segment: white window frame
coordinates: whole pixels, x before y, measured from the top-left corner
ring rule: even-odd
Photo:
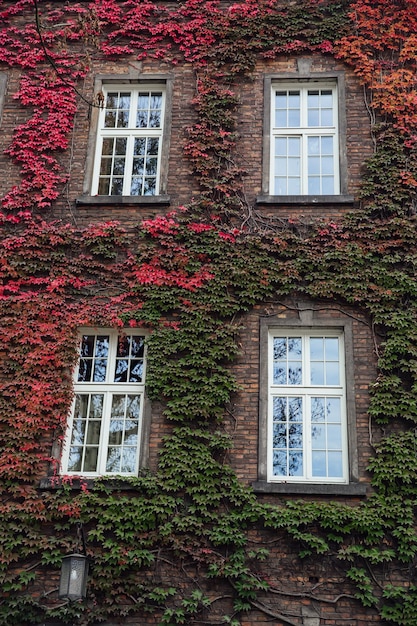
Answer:
[[[349,480],[349,459],[347,424],[346,384],[344,337],[342,330],[331,328],[308,329],[284,327],[277,329],[270,329],[268,337],[268,392],[267,443],[267,481],[273,483],[332,483],[347,484]],[[341,441],[342,457],[341,464],[342,470],[340,476],[314,476],[312,470],[312,456],[311,423],[309,411],[311,398],[321,397],[340,398],[341,420]],[[288,398],[302,398],[303,408],[302,446],[303,460],[303,474],[298,476],[290,475],[275,475],[273,469],[273,398],[277,396]],[[309,383],[310,376],[309,342],[311,337],[326,337],[337,338],[339,343],[339,367],[340,379],[338,385],[313,385]],[[301,337],[303,349],[302,362],[302,370],[303,376],[301,384],[275,384],[273,376],[273,349],[275,337]]]
[[[143,82],[135,84],[103,84],[102,89],[104,100],[104,106],[99,112],[97,137],[94,161],[91,195],[104,197],[109,196],[151,197],[160,195],[161,179],[161,171],[163,155],[163,144],[165,140],[166,112],[166,82],[157,83],[153,82],[147,83]],[[143,138],[147,141],[157,137],[159,141],[157,159],[157,168],[154,193],[144,193],[131,194],[132,171],[134,156],[134,144],[136,138]],[[99,193],[100,174],[103,144],[103,139],[127,138],[126,156],[122,192],[117,194],[111,194],[112,188],[110,183],[109,193],[103,194]],[[136,128],[136,118],[137,104],[139,93],[147,93],[162,93],[162,102],[160,116],[161,125],[157,127],[150,127]],[[131,94],[131,100],[128,127],[105,127],[107,95],[114,92]]]
[[[339,124],[339,93],[337,80],[326,80],[290,81],[272,81],[270,96],[270,150],[269,193],[273,196],[289,196],[294,195],[309,196],[341,195],[340,169]],[[324,192],[320,188],[320,193],[310,193],[308,187],[308,139],[312,137],[331,137],[333,141],[333,159],[334,187],[331,194]],[[298,194],[288,193],[287,189],[280,194],[275,188],[275,139],[280,137],[285,138],[297,138],[301,142],[300,159],[300,188]],[[333,124],[326,126],[308,126],[307,113],[307,95],[309,90],[331,90],[333,97]],[[296,126],[279,127],[275,125],[275,96],[278,91],[300,91],[300,124]],[[320,187],[324,178],[320,176]]]
[[[107,475],[137,476],[140,463],[142,448],[145,394],[146,358],[146,334],[140,329],[126,329],[122,331],[105,328],[86,328],[80,330],[79,351],[80,357],[74,371],[74,399],[68,420],[61,461],[61,474],[88,477],[95,477]],[[112,404],[112,400],[115,395],[135,396],[139,398],[138,424],[134,465],[130,471],[109,471],[106,467],[108,451],[110,447],[118,447],[118,444],[109,441]],[[77,399],[79,394],[88,396],[94,394],[103,396],[102,418],[96,420],[101,423],[99,441],[95,440],[92,446],[98,448],[97,465],[95,471],[85,471],[81,468],[76,470],[70,469],[70,457]],[[109,336],[109,344],[105,380],[98,382],[83,382],[78,380],[80,371],[82,338],[86,336]],[[118,341],[125,336],[142,337],[144,342],[141,382],[114,382]],[[84,441],[76,443],[74,447],[80,447],[82,451],[82,460],[88,445],[84,436]],[[124,444],[126,431],[122,429],[122,439]]]

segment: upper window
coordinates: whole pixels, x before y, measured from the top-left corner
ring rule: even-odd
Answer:
[[[138,473],[144,397],[145,358],[145,338],[142,333],[129,331],[121,335],[114,331],[91,332],[87,331],[81,336],[79,361],[75,373],[75,396],[67,431],[62,460],[62,472],[68,474],[79,474],[88,476],[105,475],[134,475]]]
[[[346,483],[348,479],[348,457],[343,333],[336,330],[309,332],[302,332],[298,329],[284,331],[270,331],[269,336],[268,381],[268,451],[268,481],[307,482],[337,482]]]
[[[317,81],[311,81],[304,83],[284,83],[272,82],[271,112],[270,171],[270,194],[275,196],[320,195],[336,195],[340,193],[339,172],[338,119],[337,87],[335,82],[326,83]]]
[[[154,196],[160,193],[162,146],[164,127],[166,92],[165,85],[141,84],[134,88],[130,85],[111,85],[103,86],[104,104],[100,112],[92,190],[92,195],[111,196]]]

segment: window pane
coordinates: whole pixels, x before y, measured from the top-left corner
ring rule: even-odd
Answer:
[[[335,189],[334,184],[334,177],[324,177],[322,180],[322,194],[327,195],[333,195],[335,191],[333,190]]]
[[[289,456],[289,467],[288,476],[302,476],[304,472],[303,467],[303,455],[302,451],[295,452],[291,451],[288,456]]]
[[[104,138],[102,144],[102,155],[113,155],[114,139],[115,138]]]
[[[130,192],[132,196],[144,195],[143,194],[143,178],[141,177],[134,177],[136,178],[132,178],[131,185],[131,190]]]
[[[288,456],[286,451],[274,451],[273,456],[273,476],[288,476],[287,464],[287,460]]]
[[[317,478],[322,477],[327,477],[326,464],[326,456],[325,452],[321,451],[313,451],[312,456],[312,476]]]
[[[341,423],[341,402],[340,398],[327,398],[326,406],[327,414],[327,418],[329,422],[337,423]]]
[[[342,452],[329,452],[328,457],[328,476],[334,478],[341,478],[343,475],[343,463]]]
[[[144,189],[143,195],[147,196],[148,195],[155,195],[156,191],[156,180],[153,178],[146,178],[144,181],[144,185],[143,189]]]
[[[308,193],[311,195],[320,195],[321,191],[320,186],[320,178],[318,177],[309,177],[308,181]]]

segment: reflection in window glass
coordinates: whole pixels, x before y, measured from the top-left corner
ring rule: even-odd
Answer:
[[[138,466],[144,383],[145,353],[145,336],[131,332],[119,335],[114,331],[107,333],[87,333],[82,336],[80,343],[80,356],[75,385],[75,399],[63,462],[63,472],[98,475],[103,474],[126,474],[131,475],[137,473]]]
[[[313,335],[303,334],[299,336],[290,334],[272,337],[271,346],[271,381],[270,385],[271,419],[270,478],[328,481],[344,481],[347,450],[345,429],[344,402],[342,334],[333,334]]]
[[[133,89],[129,91],[115,89],[108,92],[106,96],[105,107],[101,113],[101,123],[98,134],[97,163],[95,168],[93,194],[104,195],[157,195],[159,184],[165,98],[165,91],[149,89]]]

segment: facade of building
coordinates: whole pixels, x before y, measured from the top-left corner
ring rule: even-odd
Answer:
[[[417,12],[412,2],[242,0],[237,2],[107,0],[83,1],[3,0],[0,4],[1,217],[0,442],[1,503],[0,538],[0,625],[15,626],[184,624],[314,626],[414,625],[417,619],[415,487],[416,358],[415,209],[416,170],[415,35]],[[73,552],[88,557],[90,565],[86,598],[61,597],[59,581],[62,558]]]

